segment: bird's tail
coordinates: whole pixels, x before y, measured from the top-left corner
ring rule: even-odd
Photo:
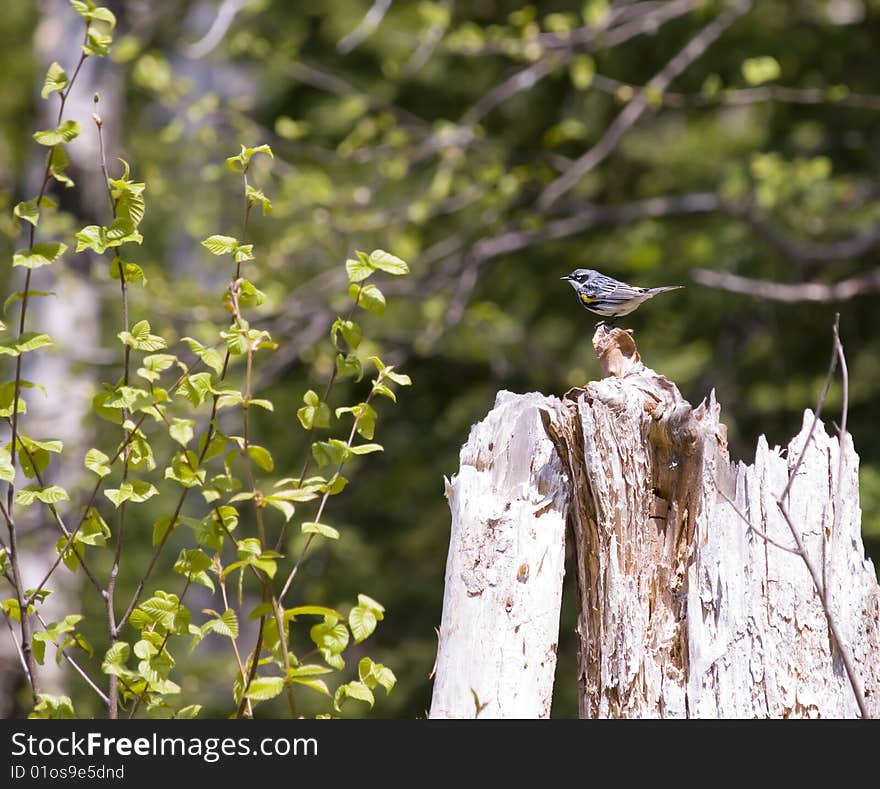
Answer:
[[[660,286],[658,287],[647,288],[643,290],[643,293],[647,294],[653,297],[654,296],[664,292],[671,291],[684,288],[684,286]]]

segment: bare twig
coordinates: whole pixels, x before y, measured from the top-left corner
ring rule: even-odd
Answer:
[[[343,54],[351,52],[371,35],[372,35],[381,23],[391,5],[391,0],[374,0],[372,5],[357,27],[339,41],[336,50]]]
[[[880,268],[832,284],[810,283],[785,284],[703,269],[695,269],[692,273],[692,279],[707,286],[775,301],[790,303],[803,302],[834,302],[845,301],[865,293],[880,292]]]
[[[759,529],[755,528],[734,502],[721,491],[721,496],[727,501],[752,532],[776,547],[799,556],[805,564],[826,617],[831,635],[841,658],[862,717],[866,719],[870,717],[860,679],[857,674],[849,647],[843,637],[832,609],[827,587],[815,564],[805,548],[801,534],[793,522],[786,504],[786,500],[811,442],[824,405],[838,359],[845,371],[843,349],[839,339],[839,313],[835,318],[833,329],[834,338],[831,359],[823,388],[818,400],[807,436],[795,462],[790,470],[786,486],[775,501],[796,545],[795,550],[781,544]],[[834,530],[839,522],[840,500],[840,487],[842,476],[847,404],[848,376],[844,371],[844,399],[839,440],[839,460],[837,482],[834,497]]]
[[[880,96],[853,92],[843,86],[834,86],[827,88],[802,88],[777,85],[765,85],[758,87],[720,90],[717,94],[705,95],[665,91],[654,98],[665,107],[676,108],[727,106],[740,106],[768,102],[809,105],[829,105],[860,109],[880,110]],[[604,92],[618,96],[621,90],[631,92],[643,90],[642,86],[616,79],[600,74],[594,74],[591,85]]]
[[[200,59],[208,54],[220,44],[237,15],[247,4],[247,0],[223,0],[210,27],[203,37],[197,41],[183,47],[184,54],[191,59]]]
[[[649,81],[645,89],[639,92],[616,117],[596,144],[574,162],[568,170],[548,185],[538,198],[537,206],[540,211],[546,211],[564,194],[570,190],[588,173],[601,163],[617,146],[625,134],[643,115],[651,105],[651,95],[661,93],[714,43],[724,31],[751,8],[751,2],[743,2],[723,12],[707,25]]]

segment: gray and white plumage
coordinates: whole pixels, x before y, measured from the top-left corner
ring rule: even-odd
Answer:
[[[626,315],[634,311],[645,301],[661,293],[682,288],[684,286],[664,286],[649,288],[641,288],[612,278],[590,269],[578,269],[560,279],[570,282],[576,293],[579,301],[584,308],[603,317],[614,318]]]

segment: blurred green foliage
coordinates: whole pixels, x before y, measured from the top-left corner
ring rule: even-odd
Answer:
[[[386,452],[371,462],[334,512],[344,539],[311,555],[299,595],[333,605],[367,589],[388,611],[372,653],[397,673],[398,687],[375,714],[416,717],[428,709],[449,530],[442,475],[453,473],[470,425],[487,413],[499,388],[559,394],[599,374],[590,343],[595,318],[580,308],[560,276],[582,265],[643,285],[687,284],[628,318],[646,364],[671,377],[694,404],[715,389],[728,430],[732,459],[750,461],[758,434],[782,446],[798,431],[804,408],[814,406],[829,362],[833,314],[838,311],[850,372],[849,428],[861,459],[863,528],[867,550],[880,559],[880,437],[875,410],[880,387],[877,285],[842,302],[779,302],[699,285],[691,276],[697,268],[783,283],[833,283],[876,270],[876,243],[849,255],[819,254],[824,244],[876,232],[880,215],[876,46],[880,1],[759,2],[687,69],[598,165],[546,211],[537,209],[538,194],[598,140],[637,92],[723,8],[707,1],[612,45],[601,32],[581,46],[566,42],[579,31],[618,27],[614,15],[629,4],[589,1],[523,4],[498,0],[394,3],[374,31],[352,39],[371,4],[365,0],[256,1],[245,4],[216,41],[209,32],[219,4],[202,0],[175,0],[143,10],[140,3],[117,3],[120,39],[108,64],[123,82],[120,106],[101,106],[106,125],[118,124],[121,155],[149,186],[139,259],[151,288],[132,291],[133,308],[170,342],[223,319],[218,272],[199,248],[199,239],[237,222],[239,208],[222,163],[240,139],[270,142],[277,160],[255,164],[255,178],[273,197],[273,213],[252,221],[260,284],[267,297],[258,314],[282,348],[258,374],[291,430],[279,436],[277,419],[259,418],[254,431],[273,431],[276,467],[299,469],[307,440],[295,421],[305,391],[323,386],[334,363],[332,345],[314,341],[329,329],[343,281],[339,264],[357,249],[388,248],[411,263],[413,276],[390,289],[386,315],[366,332],[384,357],[409,371],[415,384],[391,416],[378,405]],[[4,82],[0,118],[0,236],[7,260],[18,245],[10,207],[24,197],[41,72],[32,55],[39,16],[29,3],[13,3],[0,20]],[[554,715],[576,715],[573,594],[567,595]],[[717,196],[725,208],[630,216],[622,207],[698,193]],[[617,208],[582,232],[547,233],[552,221]],[[182,667],[190,685],[229,687],[201,663]],[[107,294],[107,332],[112,337],[115,289],[107,271],[96,266],[91,276]],[[520,91],[501,88],[512,76],[540,63],[547,69]],[[841,405],[841,386],[834,384],[826,404],[828,420]],[[151,525],[146,518],[129,532],[141,534],[147,551]],[[131,552],[121,580],[138,575]],[[91,210],[73,202],[62,207],[85,216]],[[340,403],[356,396],[340,387]]]

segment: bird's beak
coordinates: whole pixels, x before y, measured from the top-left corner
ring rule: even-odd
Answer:
[[[563,280],[567,281],[571,280],[571,279],[570,275],[567,275],[560,277],[560,280]]]

